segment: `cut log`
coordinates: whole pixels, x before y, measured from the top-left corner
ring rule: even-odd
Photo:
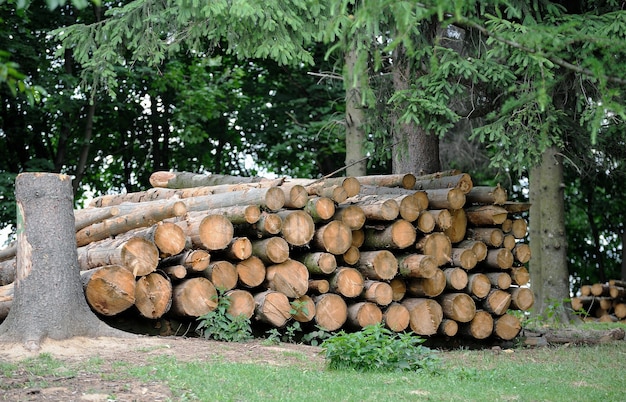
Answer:
[[[135,302],[135,277],[127,268],[117,265],[111,265],[81,272],[81,279],[86,299],[89,305],[96,313],[107,316],[116,315],[130,308]]]
[[[365,185],[387,187],[400,187],[406,189],[411,189],[415,188],[415,176],[412,174],[391,174],[389,175],[376,175],[360,176],[356,177],[361,185]]]
[[[523,286],[528,284],[530,280],[530,276],[528,271],[526,267],[522,266],[518,267],[512,267],[509,272],[512,280],[512,284],[519,286]]]
[[[169,312],[177,316],[186,317],[200,317],[214,310],[217,306],[217,292],[215,286],[208,279],[201,277],[187,279],[180,283],[174,286],[172,294],[172,306]]]
[[[468,275],[468,284],[466,289],[469,294],[474,296],[479,299],[485,298],[489,293],[491,289],[491,283],[489,279],[485,274],[481,273],[476,273]]]
[[[308,288],[309,292],[320,294],[328,293],[330,289],[330,285],[327,279],[310,279],[309,281]]]
[[[173,288],[170,280],[157,271],[149,274],[138,279],[135,286],[135,305],[141,316],[151,319],[156,319],[161,317],[169,311],[171,307],[173,294]]]
[[[336,212],[336,207],[334,202],[330,198],[324,197],[312,197],[303,208],[304,212],[308,213],[315,223],[319,222],[326,221],[332,219]]]
[[[282,185],[278,187],[284,192],[285,196],[285,200],[284,207],[288,208],[299,209],[305,207],[309,201],[309,196],[308,192],[304,186],[296,184],[292,185]]]
[[[205,270],[208,266],[210,262],[210,254],[204,250],[187,250],[180,254],[162,259],[159,264],[159,267],[164,267],[176,265],[183,265],[188,271],[195,272],[199,272]]]
[[[501,206],[506,209],[511,214],[515,214],[524,212],[528,212],[530,209],[531,205],[530,203],[516,202],[507,201],[507,202],[502,205]]]
[[[481,241],[468,239],[461,242],[456,245],[457,248],[471,248],[475,255],[478,262],[482,261],[486,258],[488,249],[485,243]]]
[[[360,329],[370,325],[374,325],[382,322],[382,317],[383,315],[381,309],[376,304],[369,302],[358,302],[348,306],[347,320],[347,324],[354,328]]]
[[[367,220],[393,221],[399,216],[400,208],[393,195],[388,196],[380,195],[357,195],[347,200],[346,203],[351,205],[355,205],[361,208]]]
[[[444,318],[441,323],[438,329],[438,334],[448,337],[453,337],[457,334],[458,330],[458,323],[455,321],[450,319]]]
[[[610,287],[608,283],[594,283],[591,287],[591,294],[598,297],[603,296],[609,296],[610,294]]]
[[[448,189],[440,189],[424,190],[428,196],[429,208],[434,209],[442,209],[455,210],[463,208],[467,199],[461,190],[454,188]]]
[[[418,335],[427,336],[436,334],[443,318],[443,312],[441,307],[435,300],[424,298],[407,298],[402,301],[402,305],[408,309],[410,316],[410,327],[412,331]]]
[[[449,228],[444,230],[444,234],[448,237],[451,243],[458,243],[462,241],[466,238],[467,226],[467,219],[466,214],[464,209],[450,210],[451,220],[452,224]]]
[[[493,287],[503,290],[507,290],[511,286],[512,282],[512,278],[508,273],[504,272],[490,272],[485,274],[489,279]]]
[[[347,267],[339,267],[329,278],[330,292],[342,295],[347,298],[354,298],[360,295],[364,287],[364,279],[362,274],[356,269]]]
[[[463,324],[459,327],[459,332],[465,336],[480,340],[488,338],[493,332],[494,326],[494,322],[493,318],[489,312],[482,310],[477,310],[473,319],[469,323]]]
[[[245,290],[237,289],[233,289],[235,290],[230,290],[224,293],[224,297],[227,297],[229,301],[229,305],[227,309],[227,313],[234,317],[243,316],[248,319],[249,319],[254,315],[255,303],[253,295],[249,292]]]
[[[419,217],[422,210],[419,204],[419,200],[411,194],[406,194],[395,198],[395,199],[399,206],[399,214],[401,218],[409,222],[414,222]]]
[[[514,287],[509,289],[509,293],[511,294],[511,309],[518,309],[523,311],[527,311],[531,308],[534,303],[534,295],[532,291],[528,288],[522,287]]]
[[[187,172],[174,172],[158,171],[151,174],[149,181],[153,187],[159,187],[176,189],[227,184],[254,183],[268,180],[262,177],[247,177],[216,174],[198,174]]]
[[[467,230],[467,238],[469,239],[481,241],[490,247],[500,247],[503,241],[504,235],[501,229],[497,228],[472,228]]]
[[[383,280],[389,280],[395,277],[398,272],[398,262],[394,255],[389,250],[377,250],[373,251],[362,251],[360,254],[360,258],[355,267],[366,277],[370,279]]]
[[[626,288],[626,280],[610,279],[608,283],[609,283],[610,286],[617,286],[621,287]]]
[[[210,280],[214,287],[223,293],[224,292],[233,289],[237,285],[238,279],[237,271],[235,267],[231,262],[223,260],[218,261],[212,261],[207,268],[201,272],[201,275]]]
[[[505,234],[503,240],[502,247],[503,247],[511,251],[513,251],[517,243],[516,239],[515,238],[512,234]]]
[[[453,290],[457,291],[465,289],[468,283],[468,276],[465,270],[461,268],[455,267],[442,269],[446,279],[446,289]]]
[[[255,205],[273,211],[278,211],[284,206],[285,200],[285,196],[282,190],[276,187],[268,188],[255,188],[247,190],[185,198],[181,200],[187,207],[187,211],[206,211],[225,207],[238,206]]]
[[[465,323],[469,322],[473,319],[476,312],[476,306],[474,301],[470,296],[465,293],[448,293],[441,296],[438,300],[442,308],[444,316],[457,322]]]
[[[618,286],[609,285],[609,291],[610,297],[614,299],[618,299],[626,297],[626,288]]]
[[[333,273],[337,267],[337,263],[335,255],[330,253],[322,252],[312,252],[303,254],[302,254],[295,258],[296,259],[305,265],[305,266],[311,274],[322,274],[327,275]]]
[[[420,210],[426,210],[430,208],[429,202],[428,194],[424,191],[415,191],[417,192],[413,192],[413,196],[416,200]],[[436,208],[431,208],[432,209],[434,210]]]
[[[181,227],[171,222],[160,222],[150,227],[144,228],[132,229],[115,237],[118,240],[129,239],[133,237],[141,237],[155,244],[159,252],[161,258],[164,258],[181,253],[185,248],[187,244],[187,239],[185,234]]]
[[[259,258],[266,264],[275,264],[285,262],[289,257],[289,246],[286,240],[281,237],[270,237],[264,239],[251,241],[253,255]]]
[[[531,257],[531,249],[529,245],[524,243],[519,243],[513,248],[512,252],[515,259],[517,261],[523,264],[527,263],[530,259]]]
[[[356,231],[362,228],[365,223],[366,219],[364,211],[360,207],[356,205],[351,205],[343,204],[336,207],[336,211],[332,219],[340,221],[347,225],[352,231]]]
[[[74,210],[75,222],[75,229],[77,232],[86,227],[96,223],[101,222],[110,218],[117,216],[122,212],[120,208],[115,207],[113,208],[89,208]]]
[[[233,225],[251,225],[257,222],[260,218],[262,213],[260,207],[257,205],[236,205],[232,206],[229,206],[210,209],[210,213],[216,215],[222,215],[228,219]],[[207,215],[207,210],[201,210],[197,211],[192,211],[188,212],[188,216],[195,217],[200,220]]]
[[[281,232],[283,223],[282,219],[277,213],[269,213],[264,211],[254,224],[247,224],[237,225],[234,232],[253,238],[263,238],[273,236],[278,234]]]
[[[470,270],[474,268],[478,263],[478,259],[472,248],[451,248],[451,256],[452,264],[457,267],[460,267],[466,270]]]
[[[246,288],[254,288],[261,285],[265,279],[266,273],[266,269],[264,264],[260,258],[255,256],[252,256],[245,260],[238,262],[235,267],[240,285]]]
[[[335,255],[341,255],[347,251],[352,244],[352,230],[347,225],[340,221],[334,220],[319,227],[314,233],[311,243],[312,247],[316,249],[328,252]]]
[[[227,247],[222,253],[225,259],[237,260],[241,261],[249,258],[252,254],[252,244],[250,240],[246,237],[234,237],[231,242]]]
[[[414,226],[409,222],[402,219],[399,219],[381,229],[373,227],[365,227],[365,237],[363,247],[373,249],[404,249],[414,244],[416,240],[416,231]]]
[[[466,194],[466,198],[468,203],[483,204],[489,204],[502,205],[507,202],[508,198],[507,191],[498,184],[496,187],[482,186],[475,186]]]
[[[434,230],[436,226],[436,222],[434,217],[429,211],[425,210],[419,216],[415,223],[416,229],[425,234],[430,233]]]
[[[277,213],[282,218],[282,223],[281,236],[290,244],[296,246],[303,246],[309,243],[315,234],[315,223],[309,214],[301,210],[284,210]]]
[[[139,227],[147,227],[165,219],[184,215],[187,210],[185,204],[180,201],[175,201],[163,204],[158,204],[158,207],[150,208],[149,205],[135,212],[108,219],[104,221],[90,225],[80,230],[76,234],[77,247],[79,247],[120,234]]]
[[[357,230],[352,230],[352,240],[351,245],[355,247],[359,248],[363,245],[365,237],[365,233],[364,229],[361,229]]]
[[[513,234],[515,238],[520,239],[524,239],[522,238],[526,237],[527,231],[527,223],[525,219],[518,218],[518,219],[513,220],[511,233]]]
[[[506,312],[505,314],[495,318],[493,328],[494,326],[493,334],[499,338],[503,340],[511,340],[515,338],[520,332],[522,327],[519,319],[515,316]]]
[[[306,267],[301,263],[293,259],[289,259],[282,263],[268,266],[266,269],[266,284],[269,289],[281,292],[289,298],[298,298],[302,296],[307,292],[308,288],[309,273]]]
[[[395,277],[397,278],[392,279],[389,283],[392,288],[393,293],[392,297],[393,301],[399,302],[400,301],[405,297],[407,289],[405,280],[401,278]]]
[[[385,309],[383,313],[383,321],[386,327],[392,331],[397,332],[401,332],[405,330],[409,325],[410,320],[410,316],[409,312],[407,308],[401,304],[394,302]]]
[[[481,226],[500,225],[507,219],[508,213],[506,209],[493,205],[481,205],[479,206],[471,206],[465,208],[468,222],[476,226]]]
[[[199,235],[201,243],[207,250],[223,250],[230,244],[233,239],[234,232],[234,228],[231,222],[224,215],[215,215],[211,214],[202,219],[199,226]]]
[[[434,189],[443,189],[454,188],[460,190],[463,194],[467,194],[473,189],[473,183],[470,175],[465,173],[461,173],[456,175],[435,177],[430,179],[426,179],[416,178],[415,189],[423,190]]]
[[[158,264],[159,254],[157,247],[151,242],[143,238],[132,238],[127,240],[115,240],[107,239],[78,248],[78,259],[81,270],[86,270],[107,265],[120,265],[125,267],[131,271],[135,276],[143,276],[155,271]]]
[[[429,278],[433,276],[437,273],[438,267],[435,257],[428,255],[416,254],[397,255],[398,267],[398,274],[406,278]]]
[[[506,234],[510,233],[512,229],[512,219],[508,218],[501,224],[501,230]]]
[[[489,312],[494,315],[500,316],[506,313],[511,303],[511,295],[507,292],[502,290],[496,289],[492,289],[484,300],[482,300],[482,305],[483,309]]]
[[[187,277],[187,269],[185,266],[181,265],[174,265],[170,266],[167,266],[160,269],[172,280],[181,280]]]
[[[446,235],[438,232],[429,234],[417,240],[416,244],[416,248],[422,252],[422,254],[433,256],[438,266],[441,266],[450,262],[452,248],[450,238]]]
[[[342,255],[337,257],[342,266],[343,265],[348,265],[352,266],[358,263],[358,262],[360,258],[360,251],[357,247],[353,246],[350,246],[348,250]]]
[[[309,322],[313,320],[316,314],[315,303],[311,297],[307,295],[303,295],[302,297],[296,298],[292,304],[298,306],[296,313],[292,315],[294,319],[299,322]]]
[[[313,298],[316,312],[315,319],[316,324],[327,331],[335,331],[343,326],[347,319],[347,304],[341,296],[331,293],[326,293]]]
[[[504,248],[500,248],[498,249],[492,249],[488,250],[487,257],[482,263],[492,268],[504,270],[509,269],[513,266],[514,258],[512,253],[508,249]]]
[[[407,293],[412,296],[417,297],[435,297],[440,295],[445,290],[446,284],[446,277],[442,270],[437,270],[436,274],[432,277],[428,278],[412,278],[407,281]]]
[[[364,283],[364,289],[361,295],[366,301],[374,303],[380,306],[386,306],[390,304],[393,300],[393,290],[389,284],[385,282],[366,280]]]
[[[449,210],[445,209],[440,209],[436,210],[427,210],[429,214],[433,216],[435,220],[435,229],[433,230],[440,231],[444,231],[449,229],[453,224],[452,215]]]
[[[275,327],[282,327],[291,317],[291,305],[287,296],[279,292],[271,290],[269,290],[259,293],[254,296],[255,304],[255,319]]]
[[[625,319],[626,317],[626,303],[616,303],[614,306],[614,313],[617,318],[621,320]]]

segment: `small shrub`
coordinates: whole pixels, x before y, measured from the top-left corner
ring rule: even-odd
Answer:
[[[350,333],[342,331],[324,341],[321,346],[324,350],[329,369],[340,370],[350,369],[358,371],[416,371],[427,370],[434,371],[438,364],[438,359],[433,351],[421,345],[426,340],[409,333],[397,334],[385,328],[380,324],[369,326],[358,332]]]
[[[212,339],[220,341],[237,342],[243,342],[251,340],[253,337],[249,318],[242,315],[235,317],[228,313],[228,309],[230,305],[230,301],[229,297],[225,296],[220,292],[216,309],[198,318],[199,323],[195,331],[206,339]]]

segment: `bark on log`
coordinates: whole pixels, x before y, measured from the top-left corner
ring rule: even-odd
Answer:
[[[159,208],[150,208],[147,206],[136,212],[108,219],[99,223],[95,223],[80,230],[76,233],[76,242],[79,247],[120,234],[139,227],[147,227],[168,218],[181,216],[185,214],[187,210],[184,203],[180,201],[175,201],[161,205]]]
[[[313,298],[316,312],[315,319],[316,324],[327,331],[335,331],[343,326],[347,319],[347,305],[344,299],[339,295],[331,293],[326,293]]]
[[[436,334],[443,317],[443,312],[440,304],[438,304],[435,300],[424,298],[407,298],[402,301],[402,305],[408,309],[410,316],[410,327],[412,331],[418,335],[427,336]]]
[[[282,293],[290,298],[298,298],[302,296],[307,292],[308,288],[309,273],[306,267],[301,263],[293,259],[289,259],[282,263],[269,266],[266,269],[266,280],[268,288]]]
[[[446,279],[446,289],[457,291],[465,289],[468,283],[468,276],[465,270],[461,268],[455,267],[442,269]]]
[[[356,231],[362,228],[366,221],[365,213],[359,206],[355,205],[350,205],[344,204],[336,207],[335,215],[333,215],[333,219],[342,222],[348,226],[352,231]]]
[[[393,300],[393,290],[389,284],[385,282],[366,280],[364,283],[364,289],[361,295],[366,301],[374,303],[380,306],[386,306],[390,304]]]
[[[474,186],[469,193],[466,194],[467,202],[469,203],[502,205],[506,203],[508,199],[507,191],[498,184],[496,187],[482,186]]]
[[[450,238],[446,235],[442,233],[433,233],[426,235],[422,238],[417,240],[416,244],[416,248],[422,252],[422,254],[433,256],[438,266],[441,266],[450,262],[452,248]]]
[[[473,182],[470,175],[466,173],[461,173],[453,176],[443,176],[427,179],[416,178],[416,182],[414,188],[421,190],[454,188],[459,189],[463,194],[467,194],[473,189]]]
[[[511,296],[511,309],[518,309],[523,311],[527,311],[531,308],[534,303],[534,295],[532,291],[528,288],[522,287],[518,287],[514,288],[509,289]]]
[[[78,248],[78,258],[80,269],[85,270],[107,265],[120,265],[125,267],[131,271],[135,276],[143,276],[155,271],[159,260],[159,253],[157,248],[153,243],[139,237],[126,240],[115,240],[107,239]]]
[[[520,333],[521,329],[521,324],[519,319],[515,316],[506,312],[505,314],[501,316],[494,319],[494,329],[493,334],[499,338],[503,340],[512,340]]]
[[[290,244],[296,246],[303,246],[309,243],[315,234],[315,223],[309,214],[301,210],[284,210],[277,213],[281,218],[283,222],[281,232],[282,237]]]
[[[364,287],[364,279],[362,274],[356,269],[347,267],[339,267],[329,278],[330,292],[342,295],[347,298],[354,298],[360,295]]]
[[[262,212],[259,218],[254,224],[244,224],[235,226],[235,232],[253,238],[263,238],[273,236],[278,234],[281,232],[283,223],[282,219],[278,214],[274,213]]]
[[[201,277],[187,279],[180,283],[174,286],[172,294],[172,303],[170,311],[173,315],[184,317],[189,317],[193,318],[202,316],[214,310],[217,306],[217,292],[214,285],[208,279]]]
[[[386,327],[392,331],[397,332],[401,332],[408,328],[410,320],[410,314],[407,308],[401,304],[394,302],[389,305],[383,312],[383,321]]]
[[[337,263],[335,255],[330,253],[322,252],[312,252],[299,255],[296,259],[305,265],[305,266],[311,274],[322,274],[327,275],[333,273],[337,267]]]
[[[234,265],[228,261],[222,260],[220,261],[212,261],[207,268],[200,273],[203,276],[211,282],[215,288],[223,292],[234,289],[238,281],[237,271]]]
[[[444,230],[444,234],[448,237],[451,243],[457,243],[462,241],[466,238],[467,228],[467,219],[466,214],[464,209],[458,209],[450,211],[451,219],[452,223],[450,227]]]
[[[411,189],[415,188],[415,176],[412,174],[393,174],[389,175],[377,175],[359,176],[355,178],[360,182],[361,185],[365,185],[387,187],[398,187],[406,189]]]
[[[502,205],[501,206],[506,209],[511,214],[515,214],[519,213],[528,212],[530,209],[531,205],[530,203],[516,202],[507,201],[507,202]]]
[[[286,240],[281,237],[269,237],[269,238],[251,241],[252,247],[252,254],[260,259],[266,264],[275,264],[285,262],[289,257],[289,246]]]
[[[451,250],[451,260],[453,265],[462,268],[466,270],[470,270],[474,268],[478,263],[478,259],[472,248],[454,248],[454,246]]]
[[[160,268],[171,280],[177,280],[179,281],[187,277],[187,268],[182,265],[171,265],[173,266],[168,266]]]
[[[398,274],[403,277],[408,278],[429,278],[433,276],[437,273],[438,267],[435,257],[428,255],[416,254],[397,255],[398,267]]]
[[[129,270],[124,267],[117,265],[111,265],[81,272],[81,279],[87,302],[94,311],[102,315],[109,316],[118,314],[130,308],[135,302],[135,277]]]
[[[424,190],[428,196],[429,208],[434,209],[444,209],[455,210],[463,208],[466,202],[466,198],[464,194],[461,190],[454,188],[447,189],[440,189]]]
[[[496,289],[492,289],[484,300],[482,300],[482,305],[483,309],[494,315],[499,316],[504,314],[508,310],[511,303],[511,295],[507,292],[502,290]]]
[[[435,276],[428,278],[413,278],[407,281],[407,293],[412,296],[417,297],[429,297],[433,298],[442,294],[446,286],[446,277],[442,270],[437,270]]]
[[[304,295],[294,300],[294,305],[299,306],[296,313],[292,315],[294,319],[299,322],[309,322],[313,320],[316,314],[315,303],[312,298],[308,295]]]
[[[110,208],[106,209],[98,208],[89,208],[74,210],[75,222],[75,229],[77,232],[82,229],[93,224],[100,222],[119,215],[121,213],[121,209],[116,207],[117,208]]]
[[[474,338],[479,340],[488,338],[492,334],[494,326],[494,322],[493,318],[489,312],[482,310],[477,310],[475,315],[473,319],[468,323],[461,325],[459,329],[461,334]]]
[[[465,208],[468,222],[476,226],[481,226],[500,225],[507,219],[508,213],[506,209],[493,205],[481,205],[479,206],[471,206]]]
[[[485,298],[489,293],[491,289],[491,283],[486,275],[482,273],[477,273],[468,275],[468,284],[466,288],[469,294],[473,295],[479,299]]]
[[[373,251],[362,251],[360,254],[360,258],[355,267],[367,278],[379,280],[389,280],[395,277],[398,272],[398,263],[396,258],[390,251],[384,250],[377,250]]]
[[[246,288],[254,288],[262,284],[265,279],[266,273],[266,269],[264,264],[260,258],[252,255],[250,258],[239,262],[235,265],[239,283]]]
[[[362,329],[363,328],[370,325],[374,325],[382,322],[382,317],[383,315],[381,309],[376,304],[369,302],[358,302],[348,306],[347,324],[354,328]]]
[[[336,207],[334,202],[330,198],[324,197],[314,197],[309,200],[303,208],[304,212],[308,213],[310,215],[314,222],[321,222],[330,220],[335,215],[336,211]]]
[[[402,219],[399,219],[394,222],[379,229],[376,227],[366,227],[363,247],[374,249],[404,249],[414,244],[417,238],[415,227],[409,222]]]
[[[222,215],[228,219],[234,225],[243,225],[247,224],[251,225],[258,222],[262,215],[260,207],[257,205],[237,205],[229,207],[213,208],[211,210],[211,214]],[[197,213],[201,211],[197,211],[192,213]]]
[[[198,174],[187,172],[176,172],[158,171],[151,174],[149,181],[153,187],[159,187],[175,189],[208,186],[224,184],[254,183],[258,182],[267,181],[262,177],[246,177],[226,175],[216,174]]]
[[[444,316],[457,322],[464,323],[469,322],[473,319],[476,312],[476,306],[474,301],[470,296],[465,293],[448,293],[441,296],[438,300],[442,308]]]
[[[245,290],[237,289],[226,291],[223,296],[229,298],[229,305],[227,309],[227,313],[234,317],[243,316],[249,320],[254,314],[255,307],[255,303],[253,295],[249,292]]]
[[[285,199],[285,195],[281,189],[274,187],[268,188],[257,188],[244,191],[240,191],[185,198],[181,200],[187,207],[187,211],[204,211],[227,207],[238,206],[255,205],[266,208],[271,211],[277,211],[284,207]]]
[[[172,283],[165,277],[157,271],[149,274],[138,279],[135,286],[135,305],[141,316],[151,319],[156,319],[161,317],[169,311],[172,304],[173,290]]]
[[[340,255],[346,252],[352,244],[352,230],[347,225],[340,221],[334,220],[319,227],[314,233],[311,243],[312,247],[316,249],[328,252],[335,255]]]
[[[255,305],[255,319],[275,327],[282,327],[291,317],[291,306],[287,297],[278,291],[268,290],[254,295]]]
[[[206,269],[210,262],[210,254],[204,250],[186,250],[180,254],[162,259],[159,264],[159,267],[165,267],[175,265],[183,265],[188,271],[195,272],[200,272]]]

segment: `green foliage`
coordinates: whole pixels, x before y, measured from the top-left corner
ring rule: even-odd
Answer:
[[[328,360],[329,369],[338,370],[377,371],[435,371],[438,366],[438,360],[432,350],[420,345],[426,340],[409,333],[397,334],[387,329],[381,324],[364,327],[361,331],[350,333],[341,331],[323,342],[322,347]]]
[[[202,316],[198,317],[199,324],[197,326],[196,331],[202,336],[207,339],[212,339],[220,341],[235,342],[246,342],[253,338],[249,319],[243,315],[235,317],[228,313],[228,309],[230,305],[230,298],[220,293],[216,309]]]

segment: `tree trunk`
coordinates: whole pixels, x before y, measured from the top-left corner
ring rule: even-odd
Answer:
[[[0,327],[0,339],[5,341],[22,342],[28,350],[38,350],[44,338],[67,339],[76,336],[122,336],[127,334],[109,327],[102,323],[90,309],[85,299],[79,274],[75,237],[72,185],[69,176],[44,173],[21,173],[16,179],[17,223],[17,268],[13,303],[8,315]]]
[[[532,206],[529,219],[531,243],[530,244],[533,257],[530,261],[530,274],[533,279],[532,290],[534,294],[536,314],[543,314],[550,304],[550,300],[557,300],[562,301],[570,297],[569,282],[569,275],[567,263],[567,243],[564,223],[563,172],[562,157],[556,147],[552,147],[543,152],[541,164],[531,170],[530,179],[530,202]],[[555,317],[558,323],[569,322],[571,318],[566,308],[562,308]]]
[[[344,81],[346,90],[346,154],[345,165],[347,166],[346,173],[349,176],[362,176],[366,174],[367,163],[363,160],[363,147],[366,141],[366,135],[364,129],[364,125],[366,120],[360,92],[362,84],[359,79],[362,75],[359,71],[356,71],[358,55],[356,48],[352,47],[346,53],[344,57],[345,69],[344,75],[345,75]]]

